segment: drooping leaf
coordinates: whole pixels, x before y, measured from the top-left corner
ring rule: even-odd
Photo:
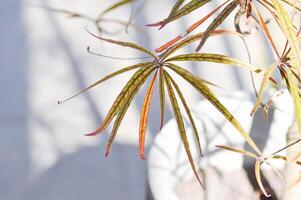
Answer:
[[[163,127],[165,115],[165,94],[164,77],[163,68],[161,67],[160,69],[159,84],[160,103],[160,130]]]
[[[87,29],[86,30],[87,32],[92,35],[98,39],[99,39],[106,42],[114,44],[125,47],[127,47],[138,50],[139,51],[143,52],[149,55],[155,59],[157,59],[155,55],[150,51],[141,46],[131,42],[127,42],[115,40],[104,38],[91,32]]]
[[[196,49],[196,51],[199,51],[205,43],[209,36],[211,32],[215,30],[228,16],[239,4],[240,1],[238,0],[234,0],[226,6],[221,12],[213,21],[207,28],[201,40],[201,41]]]
[[[242,149],[239,149],[227,146],[221,145],[216,145],[216,147],[224,149],[230,151],[242,154],[249,157],[257,159],[258,156],[250,152],[246,151]]]
[[[301,69],[301,59],[300,42],[297,36],[297,34],[295,30],[289,15],[287,11],[281,4],[279,1],[280,0],[272,0],[273,5],[275,8],[277,15],[279,19],[279,22],[281,26],[281,28],[285,35],[292,49],[292,55],[294,59],[296,59],[293,65],[300,73]]]
[[[149,76],[156,68],[157,67],[152,66],[147,69],[145,73],[141,74],[134,82],[134,83],[129,86],[130,87],[128,91],[123,100],[123,105],[120,109],[120,111],[118,114],[114,123],[112,131],[108,140],[108,142],[106,148],[106,156],[108,156],[110,151],[110,148],[112,144],[117,133],[119,127],[125,115],[125,114],[129,107],[135,95],[136,95],[140,88]]]
[[[157,70],[149,85],[143,104],[140,116],[139,133],[139,145],[140,157],[141,159],[145,159],[144,151],[145,137],[147,127],[149,110],[150,110],[150,105],[153,93],[155,81],[156,79],[158,70]]]
[[[287,80],[288,82],[289,90],[293,100],[294,106],[295,119],[297,123],[299,134],[301,137],[301,98],[298,86],[296,79],[290,70],[286,70],[288,76]]]
[[[58,101],[58,104],[61,104],[81,94],[94,87],[107,80],[116,76],[124,73],[137,68],[150,65],[153,62],[148,62],[146,63],[141,63],[129,66],[116,71],[106,76],[92,84],[86,88],[83,89],[74,95],[62,101]]]
[[[258,147],[257,146],[244,129],[240,124],[225,106],[221,103],[215,95],[199,78],[188,71],[176,65],[169,63],[165,65],[174,71],[182,77],[189,83],[203,96],[216,108],[221,112],[224,116],[238,131],[247,142],[253,149],[256,153],[260,155],[262,154]]]
[[[204,188],[204,187],[201,181],[194,163],[194,160],[190,150],[190,148],[186,133],[186,131],[180,108],[177,101],[176,97],[171,84],[169,77],[165,74],[165,76],[164,76],[167,87],[167,89],[172,106],[173,110],[176,120],[178,127],[179,132],[188,158],[193,171],[195,176],[197,179],[200,185]]]
[[[165,73],[168,77],[168,78],[171,82],[174,88],[175,88],[178,95],[179,96],[182,103],[189,119],[190,123],[191,123],[194,134],[197,144],[199,151],[201,156],[203,156],[201,145],[201,144],[198,131],[193,118],[190,110],[187,104],[183,94],[182,93],[178,85],[169,74],[165,71]]]
[[[210,62],[226,64],[231,64],[237,66],[242,67],[251,71],[258,73],[262,71],[259,67],[256,67],[248,63],[229,57],[225,55],[216,54],[200,53],[194,53],[190,54],[186,54],[180,55],[167,59],[166,62],[175,61],[197,61]]]
[[[260,160],[256,160],[255,165],[255,176],[258,184],[261,190],[266,197],[270,197],[271,195],[268,194],[265,189],[263,185],[261,180],[260,167]]]
[[[117,115],[121,108],[123,108],[126,102],[126,101],[135,89],[136,87],[140,82],[142,78],[150,73],[153,69],[153,64],[149,64],[140,68],[131,78],[124,87],[114,102],[105,118],[100,126],[93,132],[85,135],[91,136],[99,134],[104,131],[107,126],[109,125],[113,118]]]
[[[265,71],[258,94],[257,100],[254,107],[251,112],[251,116],[252,115],[257,111],[261,104],[262,99],[264,90],[269,80],[269,79],[277,65],[275,64],[272,65]]]

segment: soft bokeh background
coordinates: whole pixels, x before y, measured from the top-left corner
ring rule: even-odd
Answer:
[[[122,86],[130,75],[120,76],[104,83],[92,90],[63,105],[58,105],[57,101],[70,96],[112,71],[136,62],[127,60],[114,60],[90,55],[85,51],[88,45],[95,51],[107,55],[122,57],[140,57],[144,55],[131,50],[106,44],[95,39],[84,30],[85,26],[96,33],[94,25],[87,21],[79,19],[68,19],[65,15],[49,11],[39,6],[40,5],[80,12],[94,17],[102,10],[116,1],[108,0],[1,0],[0,5],[0,131],[0,200],[42,200],[123,199],[140,200],[145,198],[147,187],[147,176],[146,161],[139,160],[137,144],[137,135],[140,109],[144,97],[143,93],[138,93],[119,131],[109,159],[104,158],[104,145],[108,137],[110,128],[100,137],[86,137],[82,135],[95,129],[102,120]],[[145,3],[137,2],[134,6],[135,14],[133,22],[139,27],[138,30],[130,27],[128,35],[122,28],[117,35],[105,35],[109,37],[132,41],[153,49],[180,33],[208,10],[217,5],[213,3],[201,12],[194,12],[192,16],[178,21],[159,31],[153,28],[145,28],[145,24],[157,21],[166,17],[173,1],[152,0]],[[227,91],[242,90],[252,94],[249,72],[232,67],[202,63],[185,65],[195,73],[223,86]],[[209,39],[204,51],[209,52],[216,51],[247,60],[241,40],[227,37],[216,37],[214,41]],[[261,33],[255,33],[256,39],[248,39],[254,63],[268,64],[271,54],[266,49],[258,48],[258,42],[262,42]],[[148,147],[159,128],[158,99],[157,90],[155,92],[148,132]],[[128,21],[130,7],[125,7],[108,15],[108,18],[115,18]],[[183,88],[192,106],[202,99],[183,82]],[[111,23],[103,23],[104,27],[113,31],[121,28]],[[171,118],[171,111],[168,107],[167,119]],[[194,50],[194,45],[185,50]],[[227,23],[232,27],[232,20]],[[216,91],[221,94],[226,91]]]

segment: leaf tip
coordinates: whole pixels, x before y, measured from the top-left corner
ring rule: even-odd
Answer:
[[[142,160],[146,160],[146,158],[144,154],[140,154],[140,159]]]
[[[101,133],[101,131],[100,130],[96,130],[96,131],[89,133],[83,134],[86,136],[95,136]]]

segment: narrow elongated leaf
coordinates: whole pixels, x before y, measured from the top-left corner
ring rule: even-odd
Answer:
[[[246,156],[251,157],[257,159],[258,156],[250,152],[246,151],[242,149],[239,149],[235,148],[222,145],[216,145],[216,147],[224,149],[230,151],[242,154]]]
[[[110,148],[114,140],[120,125],[125,115],[125,114],[129,107],[135,95],[136,95],[140,88],[149,76],[155,69],[155,67],[149,67],[147,71],[147,73],[143,74],[131,85],[130,86],[130,92],[124,100],[124,102],[123,106],[118,114],[114,123],[112,131],[108,140],[108,142],[106,148],[106,156],[108,156],[110,151]]]
[[[143,104],[142,109],[140,116],[139,135],[139,145],[140,157],[141,159],[145,159],[144,151],[145,137],[147,127],[149,110],[150,110],[150,105],[153,93],[155,81],[156,80],[158,69],[152,79],[147,91],[146,94]]]
[[[223,55],[218,54],[198,53],[194,53],[190,54],[186,54],[180,55],[167,59],[166,62],[175,61],[203,61],[209,62],[227,64],[231,64],[240,67],[242,67],[251,71],[258,73],[262,71],[259,67],[256,67],[250,64],[233,58]]]
[[[226,6],[221,12],[213,21],[208,27],[204,33],[204,34],[196,50],[197,51],[199,51],[205,43],[209,36],[211,32],[215,30],[228,16],[239,4],[239,0],[234,0]]]
[[[219,110],[224,116],[238,131],[247,142],[253,149],[256,153],[260,155],[262,154],[258,147],[257,146],[240,124],[235,118],[228,110],[218,99],[215,95],[199,78],[188,71],[176,65],[169,63],[165,65],[174,71],[182,77],[196,89],[203,96],[210,102],[211,102],[213,106]]]
[[[116,71],[110,74],[99,80],[87,87],[88,88],[83,89],[74,95],[62,101],[57,102],[60,104],[61,104],[81,94],[94,87],[107,80],[116,76],[124,73],[131,70],[141,67],[150,65],[153,62],[148,62],[146,63],[141,63],[129,66]]]
[[[296,79],[291,71],[289,70],[290,69],[286,70],[288,77],[287,82],[288,80],[290,93],[292,97],[294,105],[295,120],[297,121],[297,124],[300,137],[301,135],[301,99],[298,86],[296,80]]]
[[[191,1],[181,8],[176,12],[175,13],[164,20],[156,23],[150,24],[147,26],[160,26],[160,28],[162,28],[167,24],[190,13],[206,4],[207,3],[211,1],[212,0],[191,0]]]
[[[255,176],[258,184],[261,190],[266,197],[270,197],[271,195],[268,194],[265,189],[263,185],[261,180],[260,167],[260,160],[256,160],[255,165]]]
[[[159,84],[160,103],[160,130],[163,127],[165,115],[165,94],[164,77],[163,68],[161,67],[160,69]]]
[[[149,64],[151,65],[144,66],[137,71],[131,78],[124,87],[114,102],[105,118],[100,126],[93,132],[85,135],[91,136],[99,134],[104,131],[107,126],[109,125],[113,118],[117,115],[121,108],[123,108],[126,102],[126,101],[135,88],[134,86],[138,84],[144,76],[148,74],[153,70],[152,65],[154,64]]]
[[[183,94],[182,93],[178,85],[167,72],[168,71],[164,71],[164,74],[168,76],[168,78],[171,82],[174,88],[175,88],[178,95],[179,96],[182,103],[182,105],[183,105],[188,117],[193,129],[194,134],[197,144],[199,151],[201,156],[203,156],[200,140],[198,131],[193,118],[190,110],[187,104]]]
[[[156,59],[157,59],[155,55],[150,51],[143,47],[131,42],[127,42],[115,40],[104,38],[91,32],[87,29],[86,30],[87,32],[98,39],[99,39],[106,42],[118,45],[120,46],[132,48],[145,53]]]
[[[282,30],[287,38],[290,45],[292,49],[292,54],[294,59],[295,57],[296,61],[294,65],[293,65],[299,72],[300,74],[301,68],[301,58],[300,43],[291,20],[289,15],[285,8],[283,7],[279,1],[280,0],[272,0],[273,6],[274,6],[277,13]]]
[[[177,1],[174,5],[168,17],[169,18],[173,16],[175,13],[176,15],[176,13],[180,7],[184,2],[186,0],[177,0]]]
[[[186,29],[184,33],[182,33],[173,39],[169,41],[162,46],[156,49],[155,51],[157,52],[161,52],[168,48],[169,47],[186,36],[198,27],[208,19],[215,13],[224,5],[227,3],[228,3],[229,0],[226,1],[215,9],[213,10],[208,14],[207,15],[196,22],[187,29]]]
[[[262,99],[264,90],[268,82],[270,77],[275,69],[277,65],[275,64],[272,65],[265,71],[258,94],[257,100],[254,107],[251,112],[251,116],[252,115],[257,111],[261,104]]]
[[[191,166],[195,176],[197,179],[200,185],[204,188],[204,187],[201,181],[194,163],[194,160],[191,153],[189,144],[186,133],[184,122],[182,116],[181,111],[179,106],[174,92],[169,78],[166,75],[164,76],[167,87],[167,89],[172,106],[173,110],[177,123],[179,132],[180,132],[181,139],[183,143],[184,147],[185,150]]]
[[[120,1],[119,1],[109,7],[102,12],[101,15],[103,15],[111,11],[116,9],[117,8],[126,4],[129,3],[133,2],[133,0],[122,0]]]

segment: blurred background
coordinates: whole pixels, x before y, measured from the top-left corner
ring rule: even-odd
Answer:
[[[96,129],[102,120],[117,95],[132,73],[114,78],[62,105],[56,102],[70,96],[111,72],[141,60],[117,60],[100,57],[87,53],[87,45],[95,52],[122,58],[138,58],[146,56],[130,49],[101,42],[86,32],[85,27],[97,34],[97,29],[92,22],[78,18],[69,18],[66,14],[52,11],[44,7],[77,12],[94,18],[102,11],[116,1],[108,0],[1,0],[0,5],[0,131],[0,200],[42,200],[123,199],[140,200],[145,198],[148,190],[147,171],[147,161],[139,159],[137,142],[139,115],[144,96],[143,92],[138,94],[128,112],[119,130],[109,158],[105,158],[104,151],[110,127],[99,137],[87,137],[83,135]],[[145,24],[156,22],[166,17],[174,1],[162,1],[158,0],[144,1],[139,0],[132,6],[125,6],[105,16],[110,19],[117,19],[127,22],[130,18],[130,12],[133,11],[133,26],[129,26],[127,34],[124,27],[110,21],[100,24],[106,31],[103,36],[119,40],[132,41],[151,49],[155,49],[177,35],[218,4],[213,2],[202,10],[169,25],[159,31],[155,28],[147,28]],[[236,68],[204,63],[190,64],[186,62],[185,66],[195,73],[227,89],[226,91],[217,89],[217,94],[228,93],[235,90],[241,90],[249,94],[253,94],[249,72]],[[213,40],[209,39],[203,51],[223,53],[247,61],[247,56],[240,38],[217,37]],[[268,64],[271,60],[271,54],[269,50],[257,47],[258,42],[264,42],[261,33],[255,33],[256,37],[246,39],[253,56],[253,64]],[[159,105],[157,88],[154,95],[147,136],[147,151],[159,129]],[[202,98],[183,82],[183,89],[191,106],[197,104]],[[172,118],[172,111],[168,105],[167,120]],[[184,51],[194,51],[195,45],[184,48]],[[232,19],[223,26],[233,28]]]

